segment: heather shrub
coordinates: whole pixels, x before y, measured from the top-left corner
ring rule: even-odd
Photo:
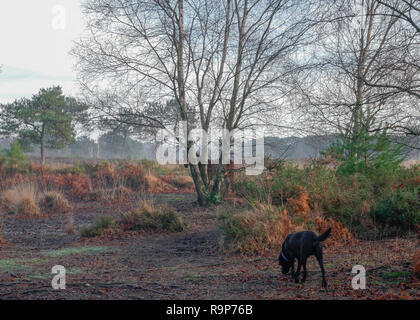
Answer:
[[[90,195],[93,190],[92,182],[89,176],[82,174],[78,174],[74,175],[72,174],[68,174],[62,177],[62,181],[58,184],[63,186],[69,193],[73,197],[77,199],[86,200],[90,200]]]
[[[70,211],[71,207],[68,201],[63,194],[57,191],[48,191],[41,194],[38,201],[39,205],[45,213],[46,212],[53,212],[66,213]]]
[[[117,177],[117,173],[115,169],[114,165],[107,161],[105,161],[100,164],[99,165],[99,169],[95,174],[94,172],[93,177],[100,186],[105,187],[110,187],[114,185]]]
[[[304,180],[305,181],[304,177],[305,171],[300,168],[294,163],[285,163],[280,166],[272,173],[271,178],[271,183],[273,204],[280,205],[284,205],[288,198],[291,198],[298,194],[299,190],[298,191],[297,186],[305,186]]]
[[[80,233],[81,236],[90,238],[91,237],[95,237],[103,235],[106,231],[110,231],[111,230],[115,227],[116,223],[116,221],[113,217],[109,216],[102,216],[104,217],[99,217],[95,219],[94,223],[90,226],[81,228]]]
[[[327,240],[327,246],[334,245],[346,245],[355,241],[353,233],[345,227],[342,223],[331,218],[325,218],[318,212],[313,211],[309,205],[309,194],[304,187],[298,187],[299,191],[297,195],[287,200],[286,206],[276,206],[258,203],[255,203],[248,208],[234,209],[226,207],[222,208],[219,217],[219,226],[223,235],[223,244],[226,249],[244,253],[261,253],[265,251],[280,250],[285,238],[291,233],[306,230],[312,230],[320,234],[331,227],[333,235]]]
[[[146,183],[145,179],[146,173],[144,168],[142,164],[138,164],[124,163],[119,169],[119,174],[121,178],[125,180],[125,186],[135,191],[141,191],[139,190],[145,189],[145,183]]]
[[[248,202],[253,203],[257,202],[264,203],[270,203],[272,196],[273,192],[273,188],[270,180],[270,176],[265,173],[262,175],[254,177],[247,176],[243,173],[237,176],[236,183],[232,185],[232,191],[240,197],[245,198]]]
[[[257,177],[248,177],[244,175],[238,175],[236,184],[233,189],[238,196],[247,199],[249,203],[262,203],[286,208],[292,215],[304,202],[307,208],[299,211],[313,211],[329,219],[341,222],[347,228],[361,238],[378,238],[399,234],[403,234],[413,229],[414,225],[419,222],[419,205],[420,171],[419,166],[408,168],[401,167],[388,171],[384,170],[385,166],[372,167],[363,173],[343,174],[337,171],[337,166],[326,165],[322,160],[310,161],[303,168],[291,163],[281,163],[269,172]],[[303,215],[297,214],[303,219]]]
[[[257,203],[247,209],[240,209],[238,210],[226,207],[221,208],[218,218],[220,228],[223,234],[222,243],[225,248],[232,251],[251,254],[252,253],[259,253],[272,250],[280,250],[282,244],[286,236],[290,233],[298,229],[293,223],[291,218],[284,208]]]
[[[146,188],[148,192],[153,193],[173,192],[177,190],[176,189],[175,187],[169,184],[153,173],[149,171],[144,177],[145,183]]]
[[[172,209],[166,206],[156,206],[153,202],[143,201],[138,207],[122,215],[119,221],[121,228],[126,231],[135,231],[139,230],[154,231],[158,231],[181,232],[185,229],[185,225],[181,217]]]
[[[416,225],[420,224],[420,189],[416,187],[417,188],[399,188],[391,193],[381,197],[378,202],[370,212],[373,219],[382,225],[390,227],[394,229],[394,233],[403,233],[407,231],[414,230]]]
[[[134,192],[130,189],[127,188],[123,185],[117,185],[111,188],[95,190],[91,195],[92,199],[96,200],[97,201],[101,201],[107,203],[120,203],[131,200],[133,198]]]
[[[331,233],[329,238],[323,245],[327,247],[331,245],[337,246],[338,245],[352,244],[356,242],[356,240],[353,233],[340,222],[332,219],[328,219],[321,217],[317,217],[314,219],[315,225],[315,230],[319,235],[329,228],[332,228]]]

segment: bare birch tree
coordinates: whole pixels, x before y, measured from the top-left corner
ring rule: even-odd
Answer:
[[[373,133],[385,129],[395,133],[418,120],[418,103],[413,95],[407,94],[407,90],[395,90],[384,83],[397,83],[400,88],[415,88],[420,78],[415,65],[406,63],[409,56],[412,62],[419,61],[416,39],[398,17],[392,14],[390,9],[382,6],[375,0],[361,1],[361,7],[356,8],[348,1],[336,1],[331,10],[336,10],[338,17],[325,26],[325,37],[319,47],[317,58],[318,65],[302,90],[303,94],[302,103],[307,116],[303,117],[306,124],[311,122],[314,132],[322,131],[327,134],[339,133],[350,141],[356,141],[363,131]]]
[[[406,37],[410,39],[411,52],[407,50],[397,63],[400,70],[403,70],[403,75],[398,77],[394,75],[386,79],[382,83],[374,85],[368,82],[367,85],[374,86],[379,86],[388,90],[403,92],[413,96],[418,100],[414,103],[416,112],[409,123],[399,126],[399,130],[408,136],[413,136],[414,144],[418,149],[419,141],[415,138],[420,136],[420,81],[419,77],[420,73],[420,61],[419,57],[420,53],[420,0],[377,0],[380,5],[391,10],[387,15],[400,19],[412,28],[412,34],[407,30]]]
[[[387,8],[391,9],[391,13],[389,15],[402,19],[408,23],[414,28],[416,32],[420,33],[420,0],[378,0],[378,3]]]
[[[79,58],[78,68],[81,80],[98,107],[112,115],[114,108],[104,99],[95,99],[103,94],[103,87],[110,93],[112,87],[116,87],[115,93],[119,98],[118,104],[125,103],[124,112],[130,112],[140,119],[146,117],[150,124],[160,127],[167,126],[161,119],[147,118],[147,102],[176,100],[180,119],[187,122],[189,132],[192,128],[189,113],[197,114],[202,128],[206,130],[215,123],[226,129],[232,130],[258,124],[258,118],[262,113],[273,112],[282,105],[278,100],[286,91],[288,78],[300,71],[305,59],[300,58],[306,45],[314,41],[316,34],[314,30],[321,12],[323,1],[279,0],[137,0],[90,0],[85,7],[89,36],[79,42],[72,52]],[[191,174],[194,180],[200,205],[204,205],[216,197],[220,196],[224,175],[225,166],[219,165],[216,176],[209,177],[206,164],[190,165]]]

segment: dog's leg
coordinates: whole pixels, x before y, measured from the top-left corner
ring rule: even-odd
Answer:
[[[294,280],[295,270],[295,259],[293,259],[291,267],[291,271],[292,277]]]
[[[327,286],[327,282],[325,276],[325,272],[323,264],[322,249],[323,248],[317,247],[316,250],[316,257],[320,266],[322,275],[322,287],[326,288]]]
[[[294,277],[295,283],[299,283],[299,279],[301,267],[302,263],[301,265],[301,260],[302,259],[298,258],[298,264],[296,274],[295,272]]]
[[[307,271],[306,266],[307,260],[305,257],[302,262],[303,270],[303,276],[301,281],[302,283],[306,281],[307,275]]]

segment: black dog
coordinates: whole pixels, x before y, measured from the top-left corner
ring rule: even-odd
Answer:
[[[322,274],[322,286],[326,287],[327,285],[323,263],[322,248],[321,242],[325,241],[330,236],[331,228],[329,228],[326,232],[319,236],[317,236],[314,232],[306,231],[299,232],[288,235],[282,246],[282,250],[279,259],[279,263],[282,267],[282,273],[287,275],[291,267],[292,269],[292,277],[296,283],[299,283],[299,278],[301,266],[303,266],[303,272],[302,283],[306,281],[307,273],[306,266],[307,258],[314,254],[319,262]],[[297,272],[294,271],[294,264],[296,258],[298,262]]]

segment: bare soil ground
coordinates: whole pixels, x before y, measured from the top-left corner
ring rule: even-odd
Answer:
[[[221,250],[221,235],[217,227],[217,214],[214,209],[199,209],[194,204],[195,196],[191,194],[167,194],[155,196],[156,202],[169,204],[180,213],[189,226],[186,232],[175,234],[159,234],[147,233],[115,234],[100,238],[83,239],[78,235],[69,235],[65,233],[66,219],[60,215],[30,220],[20,219],[3,213],[3,237],[6,243],[0,246],[0,299],[220,299],[391,299],[395,298],[420,299],[420,283],[413,276],[412,257],[417,243],[415,239],[398,239],[375,242],[361,242],[353,247],[333,248],[326,248],[324,257],[329,285],[328,290],[321,289],[321,274],[314,258],[310,258],[308,279],[305,284],[295,284],[289,277],[281,274],[277,261],[277,253],[273,252],[262,256],[243,256]],[[116,208],[101,208],[99,203],[79,203],[74,211],[74,223],[77,231],[83,226],[89,225],[99,215],[119,215]],[[51,268],[55,265],[64,265],[67,273],[66,290],[54,291],[51,286]],[[367,289],[354,291],[351,286],[353,265],[363,265],[367,271]]]

